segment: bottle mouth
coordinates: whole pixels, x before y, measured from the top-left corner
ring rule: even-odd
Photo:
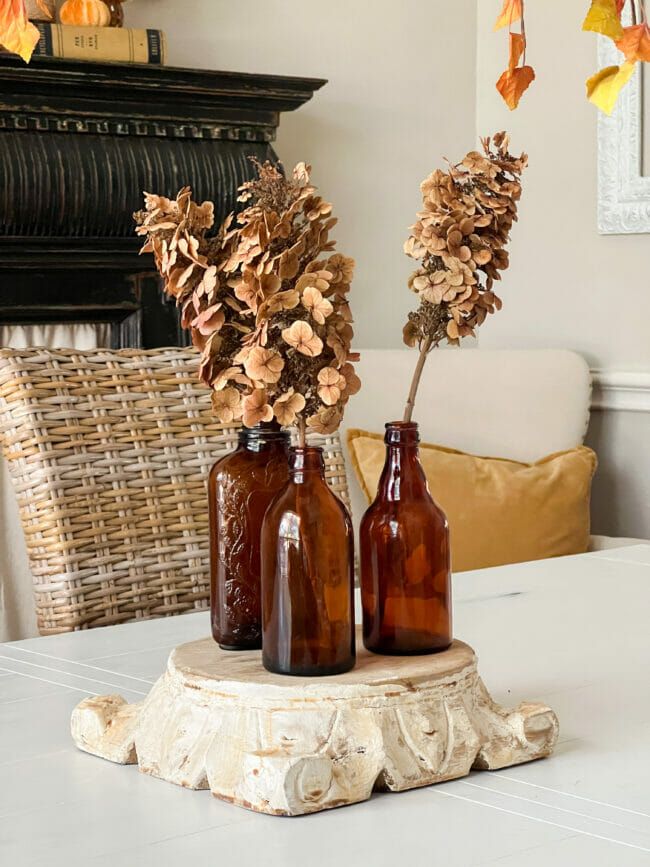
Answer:
[[[290,446],[288,451],[289,455],[289,465],[291,470],[299,472],[308,471],[313,471],[322,472],[324,468],[323,448],[315,446]]]
[[[397,421],[385,423],[385,433],[384,440],[386,444],[417,445],[420,440],[418,425],[416,422],[410,422]]]
[[[281,442],[289,444],[289,433],[281,428],[275,421],[270,423],[262,423],[251,428],[242,426],[239,431],[239,442],[249,448],[253,448],[269,444]]]

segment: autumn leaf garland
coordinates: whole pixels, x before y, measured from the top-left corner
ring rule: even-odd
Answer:
[[[586,82],[588,99],[609,115],[612,111],[622,88],[631,78],[637,62],[650,62],[650,32],[645,7],[645,0],[592,0],[581,29],[597,33],[612,39],[624,56],[623,63],[602,69]],[[497,89],[508,106],[512,111],[517,107],[522,96],[536,77],[532,67],[526,64],[526,38],[524,0],[503,0],[502,7],[495,24],[494,31],[507,27],[509,34],[509,55],[508,66],[496,84]],[[633,24],[623,27],[622,16],[626,8],[630,8]],[[519,27],[519,32],[512,30],[517,23]]]
[[[588,99],[606,113],[611,114],[621,90],[633,75],[637,62],[650,62],[650,32],[647,19],[644,0],[593,0],[591,7],[583,25],[583,29],[594,31],[612,39],[625,58],[623,64],[611,66],[599,71],[586,82]],[[633,24],[624,27],[621,20],[622,12],[629,1]]]
[[[497,88],[506,103],[511,110],[516,108],[522,95],[535,78],[535,73],[531,66],[526,65],[518,66],[519,62],[525,52],[525,34],[509,32],[509,63],[508,68],[503,74],[497,83]]]
[[[508,67],[497,82],[497,89],[510,109],[514,110],[518,105],[522,95],[536,77],[533,68],[525,64],[526,44],[524,17],[524,0],[503,0],[502,10],[497,19],[494,29],[496,32],[504,27],[509,27],[509,58]],[[520,33],[513,32],[512,25],[520,21]],[[522,59],[523,63],[519,65]]]

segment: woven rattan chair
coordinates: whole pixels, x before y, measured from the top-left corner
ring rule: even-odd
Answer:
[[[18,501],[32,574],[39,628],[41,635],[169,615],[207,607],[209,600],[209,570],[206,477],[213,462],[236,446],[237,427],[218,424],[211,414],[209,392],[197,380],[198,354],[188,349],[168,348],[156,350],[0,350],[0,435]],[[324,447],[328,482],[349,503],[345,467],[338,435],[315,440]]]

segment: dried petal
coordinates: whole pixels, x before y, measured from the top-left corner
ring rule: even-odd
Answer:
[[[262,347],[253,347],[249,353],[245,362],[245,371],[247,376],[252,380],[264,383],[273,383],[279,380],[284,365],[284,361],[278,353]]]
[[[288,426],[294,423],[297,414],[303,410],[306,404],[305,398],[299,393],[295,392],[291,387],[289,391],[279,397],[275,402],[273,406],[273,412],[278,422],[282,425]]]
[[[326,299],[324,299],[320,291],[316,287],[309,286],[303,291],[302,298],[302,304],[311,314],[315,321],[320,324],[324,324],[325,320],[333,311],[333,305]]]
[[[273,411],[271,407],[267,402],[267,395],[265,389],[255,389],[255,390],[243,400],[243,422],[246,427],[253,427],[262,422],[270,422],[273,418]]]
[[[320,338],[313,331],[312,327],[306,322],[302,320],[297,320],[290,327],[283,330],[282,335],[284,341],[299,352],[310,357],[316,357],[322,352],[323,344]]]

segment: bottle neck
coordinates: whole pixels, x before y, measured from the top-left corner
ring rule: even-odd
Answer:
[[[307,447],[293,447],[289,448],[289,473],[291,481],[297,484],[302,484],[311,481],[321,480],[325,482],[325,465],[323,455],[323,449],[319,447],[305,446]]]
[[[238,439],[238,445],[240,449],[250,452],[257,452],[280,449],[287,449],[290,441],[288,432],[282,430],[276,422],[271,422],[267,423],[262,423],[252,428],[242,427],[239,432]]]
[[[419,433],[416,423],[395,422],[387,424],[384,440],[386,444],[386,457],[378,488],[378,498],[391,501],[398,501],[402,499],[430,498],[426,478],[419,459]]]

